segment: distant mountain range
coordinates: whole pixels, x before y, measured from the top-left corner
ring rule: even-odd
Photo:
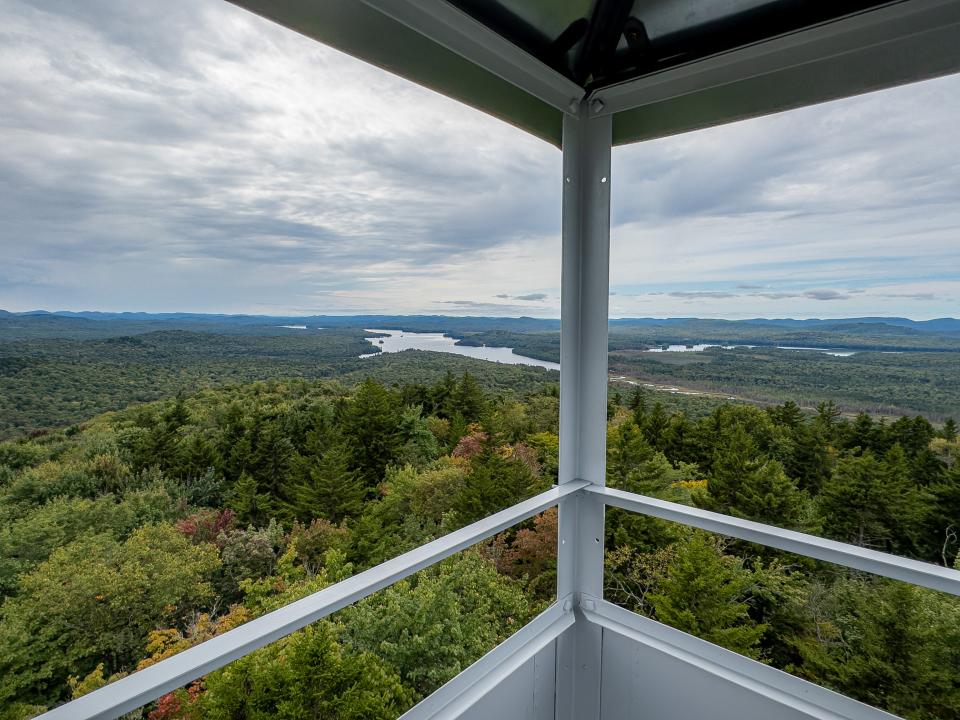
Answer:
[[[97,321],[124,321],[140,323],[155,323],[237,325],[306,324],[310,326],[338,327],[377,326],[403,326],[411,330],[429,328],[440,330],[454,326],[461,331],[484,331],[493,328],[518,332],[533,332],[559,329],[559,320],[525,317],[510,317],[422,315],[321,315],[299,316],[239,315],[196,313],[156,313],[134,312],[60,311],[52,312],[39,310],[13,313],[0,309],[0,318],[7,320],[15,318],[58,318]],[[761,318],[730,320],[689,317],[667,318],[640,317],[610,319],[611,328],[691,326],[707,324],[714,328],[721,326],[761,326],[791,329],[815,328],[849,333],[868,329],[872,333],[884,333],[882,326],[898,328],[897,333],[911,330],[923,333],[949,334],[960,333],[960,318],[940,318],[928,320],[916,320],[900,317],[861,317],[825,319]]]

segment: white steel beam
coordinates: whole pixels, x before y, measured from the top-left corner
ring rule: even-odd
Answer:
[[[286,636],[414,573],[440,561],[551,507],[585,487],[586,482],[575,482],[552,488],[536,496],[290,604],[68,703],[39,716],[37,720],[112,720],[266,645]]]
[[[606,504],[620,508],[801,555],[960,596],[960,571],[872,550],[811,535],[784,529],[605,487],[588,486],[587,493],[602,499]]]
[[[563,199],[562,232],[560,438],[559,485],[584,480],[601,487],[605,482],[606,442],[610,198],[611,116],[596,116],[584,102],[577,117],[565,115],[563,127]],[[558,542],[558,598],[573,594],[575,606],[581,594],[602,595],[603,578],[604,505],[595,496],[581,496],[560,508]],[[600,664],[600,632],[586,623],[579,623],[558,641],[557,718],[588,720],[599,718]]]
[[[423,35],[539,99],[564,113],[575,111],[586,92],[582,87],[451,4],[434,0],[361,0],[366,4]]]

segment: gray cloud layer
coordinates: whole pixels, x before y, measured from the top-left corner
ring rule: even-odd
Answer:
[[[2,308],[283,312],[432,311],[558,314],[560,157],[556,150],[490,118],[351,59],[218,0],[84,0],[0,0],[0,304]],[[835,304],[838,312],[954,315],[960,298],[960,148],[952,141],[960,106],[959,79],[948,79],[614,151],[613,314],[670,314],[690,302],[715,315],[805,314]]]

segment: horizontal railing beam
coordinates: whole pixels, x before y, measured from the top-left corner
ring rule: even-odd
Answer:
[[[39,716],[36,720],[112,720],[256,650],[280,639],[416,572],[432,565],[557,504],[566,497],[584,489],[590,483],[579,481],[554,487],[536,496],[408,552],[200,644]]]
[[[771,547],[847,567],[906,582],[955,595],[960,595],[960,572],[951,569],[798,532],[784,529],[610,488],[591,484],[586,490],[601,496],[606,504],[642,514],[695,527],[704,530]]]

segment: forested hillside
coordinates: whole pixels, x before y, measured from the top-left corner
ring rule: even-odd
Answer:
[[[201,331],[171,329],[91,338],[50,337],[37,339],[6,339],[0,334],[0,439],[86,420],[97,413],[205,388],[281,377],[312,379],[342,377],[361,380],[368,374],[391,382],[403,378],[410,382],[435,382],[447,369],[471,371],[487,388],[539,386],[547,376],[541,369],[519,366],[504,367],[482,362],[433,354],[430,361],[421,353],[416,361],[398,356],[358,359],[359,355],[373,350],[361,328],[332,329],[308,333],[275,328],[242,326],[239,330],[217,327]],[[132,330],[126,323],[112,332]]]
[[[378,351],[366,341],[364,328],[383,327],[448,333],[462,344],[513,347],[518,354],[558,362],[560,339],[556,321],[527,318],[386,317],[376,316],[293,318],[127,313],[91,314],[0,315],[0,439],[82,421],[99,412],[227,384],[283,378],[362,380],[367,374],[387,382],[436,382],[446,369],[472,372],[486,389],[533,388],[550,376],[533,367],[499,366],[456,357],[419,354],[360,359],[359,355]],[[922,323],[898,319],[861,318],[857,321],[823,321],[613,320],[610,329],[610,372],[638,381],[764,404],[793,401],[810,411],[820,402],[833,401],[846,415],[861,412],[890,416],[922,414],[937,423],[960,414],[960,339],[954,319]],[[755,344],[734,349],[711,348],[701,352],[647,352],[650,348],[672,343]],[[777,345],[851,348],[852,356],[836,357],[819,352],[776,349]],[[283,327],[284,323],[308,323],[305,331]]]
[[[203,390],[133,407],[0,446],[0,719],[18,720],[102,685],[548,487],[556,479],[558,400],[555,385],[488,389],[467,373],[412,384],[294,379]],[[879,423],[866,415],[846,420],[828,403],[809,416],[791,402],[764,410],[728,402],[694,415],[666,408],[653,393],[638,389],[609,403],[608,483],[621,488],[952,566],[957,563],[960,510],[960,448],[954,422],[936,428],[921,417]],[[910,718],[960,718],[960,605],[955,598],[613,510],[607,519],[607,598],[722,645]],[[173,693],[143,711],[151,720],[301,717],[394,718],[529,620],[554,594],[556,514],[551,511]]]

